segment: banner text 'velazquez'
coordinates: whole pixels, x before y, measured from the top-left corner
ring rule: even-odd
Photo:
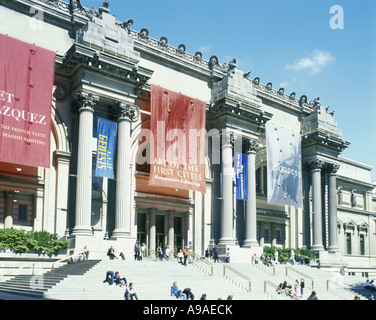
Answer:
[[[1,115],[9,117],[13,117],[16,121],[20,121],[22,120],[43,125],[47,125],[46,120],[46,116],[30,112],[26,112],[26,111],[13,108],[6,105],[2,105],[4,106],[0,106],[0,115]],[[11,104],[14,104],[15,99],[15,95],[11,93],[7,92],[3,90],[0,90],[0,103],[3,102]]]
[[[2,106],[0,109],[0,115],[2,115],[8,117],[12,117],[18,122],[22,120],[43,125],[47,125],[46,120],[46,116],[30,112],[27,112],[23,110],[15,109],[6,106]]]

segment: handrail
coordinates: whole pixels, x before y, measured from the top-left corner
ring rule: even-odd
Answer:
[[[277,289],[278,286],[273,283],[272,282],[268,280],[264,280],[264,293],[265,295],[266,291],[267,284],[274,288],[275,289]]]
[[[293,268],[289,266],[285,266],[286,273],[286,277],[288,275],[288,271],[289,269],[294,272],[297,273],[305,278],[309,279],[310,281],[311,279],[312,287],[312,291],[314,288],[314,279],[311,277]]]
[[[211,270],[210,275],[213,276],[214,272],[214,268],[213,264],[207,261],[199,255],[192,251],[190,251],[191,255],[192,255],[196,258],[203,262],[209,266]]]
[[[72,258],[81,254],[83,254],[89,251],[86,249],[82,251],[65,258],[61,259],[57,261],[52,264],[52,270],[51,268],[52,274],[53,276],[54,274],[55,268],[55,264],[56,264],[72,259]]]
[[[226,269],[233,272],[247,281],[248,281],[249,287],[248,286],[249,290],[247,291],[251,292],[251,283],[252,279],[246,276],[238,271],[227,265],[223,265],[223,277],[227,276],[226,275]]]
[[[0,277],[7,276],[18,271],[20,271],[32,265],[33,267],[32,275],[35,275],[35,263],[31,263],[29,264],[24,266],[13,270],[5,274],[1,275],[0,276]]]
[[[255,257],[259,259],[257,260],[262,263],[264,265],[266,265],[266,262],[262,259],[260,258],[262,257],[255,256],[251,256],[251,263],[252,265],[256,265],[255,261]],[[271,262],[271,265],[267,267],[269,268],[270,266],[272,269],[272,275],[274,276],[276,275],[276,271],[275,264],[274,266]]]

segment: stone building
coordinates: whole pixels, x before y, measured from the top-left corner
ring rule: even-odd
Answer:
[[[72,239],[72,249],[79,250],[88,245],[94,255],[103,255],[109,246],[132,253],[136,239],[146,243],[149,249],[168,245],[174,249],[188,246],[201,256],[209,245],[218,244],[221,250],[231,246],[234,258],[242,256],[249,262],[251,253],[260,253],[264,246],[307,248],[317,251],[322,266],[344,266],[356,272],[367,272],[376,266],[376,206],[375,185],[371,179],[371,167],[340,156],[350,143],[344,140],[333,114],[320,104],[319,98],[309,101],[306,96],[296,97],[294,93],[286,94],[282,88],[276,90],[271,83],[262,84],[259,78],[250,79],[249,74],[237,69],[236,59],[222,65],[214,55],[206,61],[200,52],[188,53],[183,43],[176,48],[169,45],[167,37],[151,38],[146,28],[136,31],[132,29],[133,20],[120,22],[111,14],[109,3],[105,0],[99,9],[82,7],[80,1],[42,0],[2,0],[0,4],[1,34],[56,52],[51,112],[51,132],[50,169],[0,162],[0,224],[28,230],[45,230]],[[151,84],[206,102],[206,130],[208,134],[206,161],[206,193],[149,185],[148,132],[151,120]],[[270,204],[267,200],[267,156],[265,126],[268,122],[301,133],[303,194],[304,204],[302,208]],[[97,153],[97,121],[98,117],[118,123],[116,179],[94,176]],[[236,200],[235,193],[233,159],[236,151],[247,155],[249,163],[248,183],[249,201]]]

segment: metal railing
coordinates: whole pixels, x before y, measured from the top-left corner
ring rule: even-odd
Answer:
[[[267,285],[271,286],[274,290],[277,290],[277,285],[276,285],[270,281],[268,280],[264,280],[264,294],[266,294],[267,290]]]
[[[18,271],[24,270],[25,269],[31,266],[32,266],[32,275],[35,275],[35,263],[30,263],[30,264],[23,266],[19,268],[13,270],[5,274],[1,275],[0,276],[1,277],[7,276],[12,274]]]
[[[248,292],[251,292],[251,285],[252,279],[246,276],[238,271],[227,265],[223,265],[223,277],[227,276],[226,275],[226,270],[230,271],[234,273],[240,277],[248,281]]]
[[[214,268],[213,264],[209,262],[199,255],[194,252],[190,251],[191,256],[192,256],[196,259],[200,261],[205,263],[205,264],[209,266],[210,270],[210,276],[213,276],[214,272]]]
[[[289,270],[298,274],[306,279],[310,280],[311,281],[311,285],[312,285],[311,289],[314,290],[314,279],[311,277],[293,268],[289,266],[285,266],[286,276],[288,276],[288,272]]]
[[[86,257],[88,257],[88,250],[84,250],[80,252],[72,255],[68,257],[61,259],[57,261],[52,264],[52,268],[51,269],[52,275],[54,275],[55,269],[55,265],[63,262],[68,261],[74,258],[75,257],[80,256],[82,254],[87,254]]]

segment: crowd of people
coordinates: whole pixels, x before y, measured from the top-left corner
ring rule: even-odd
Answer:
[[[276,290],[277,294],[284,294],[289,296],[297,300],[299,300],[303,298],[305,283],[303,277],[300,281],[296,278],[294,285],[291,284],[286,281],[283,281],[285,282],[279,284]]]

